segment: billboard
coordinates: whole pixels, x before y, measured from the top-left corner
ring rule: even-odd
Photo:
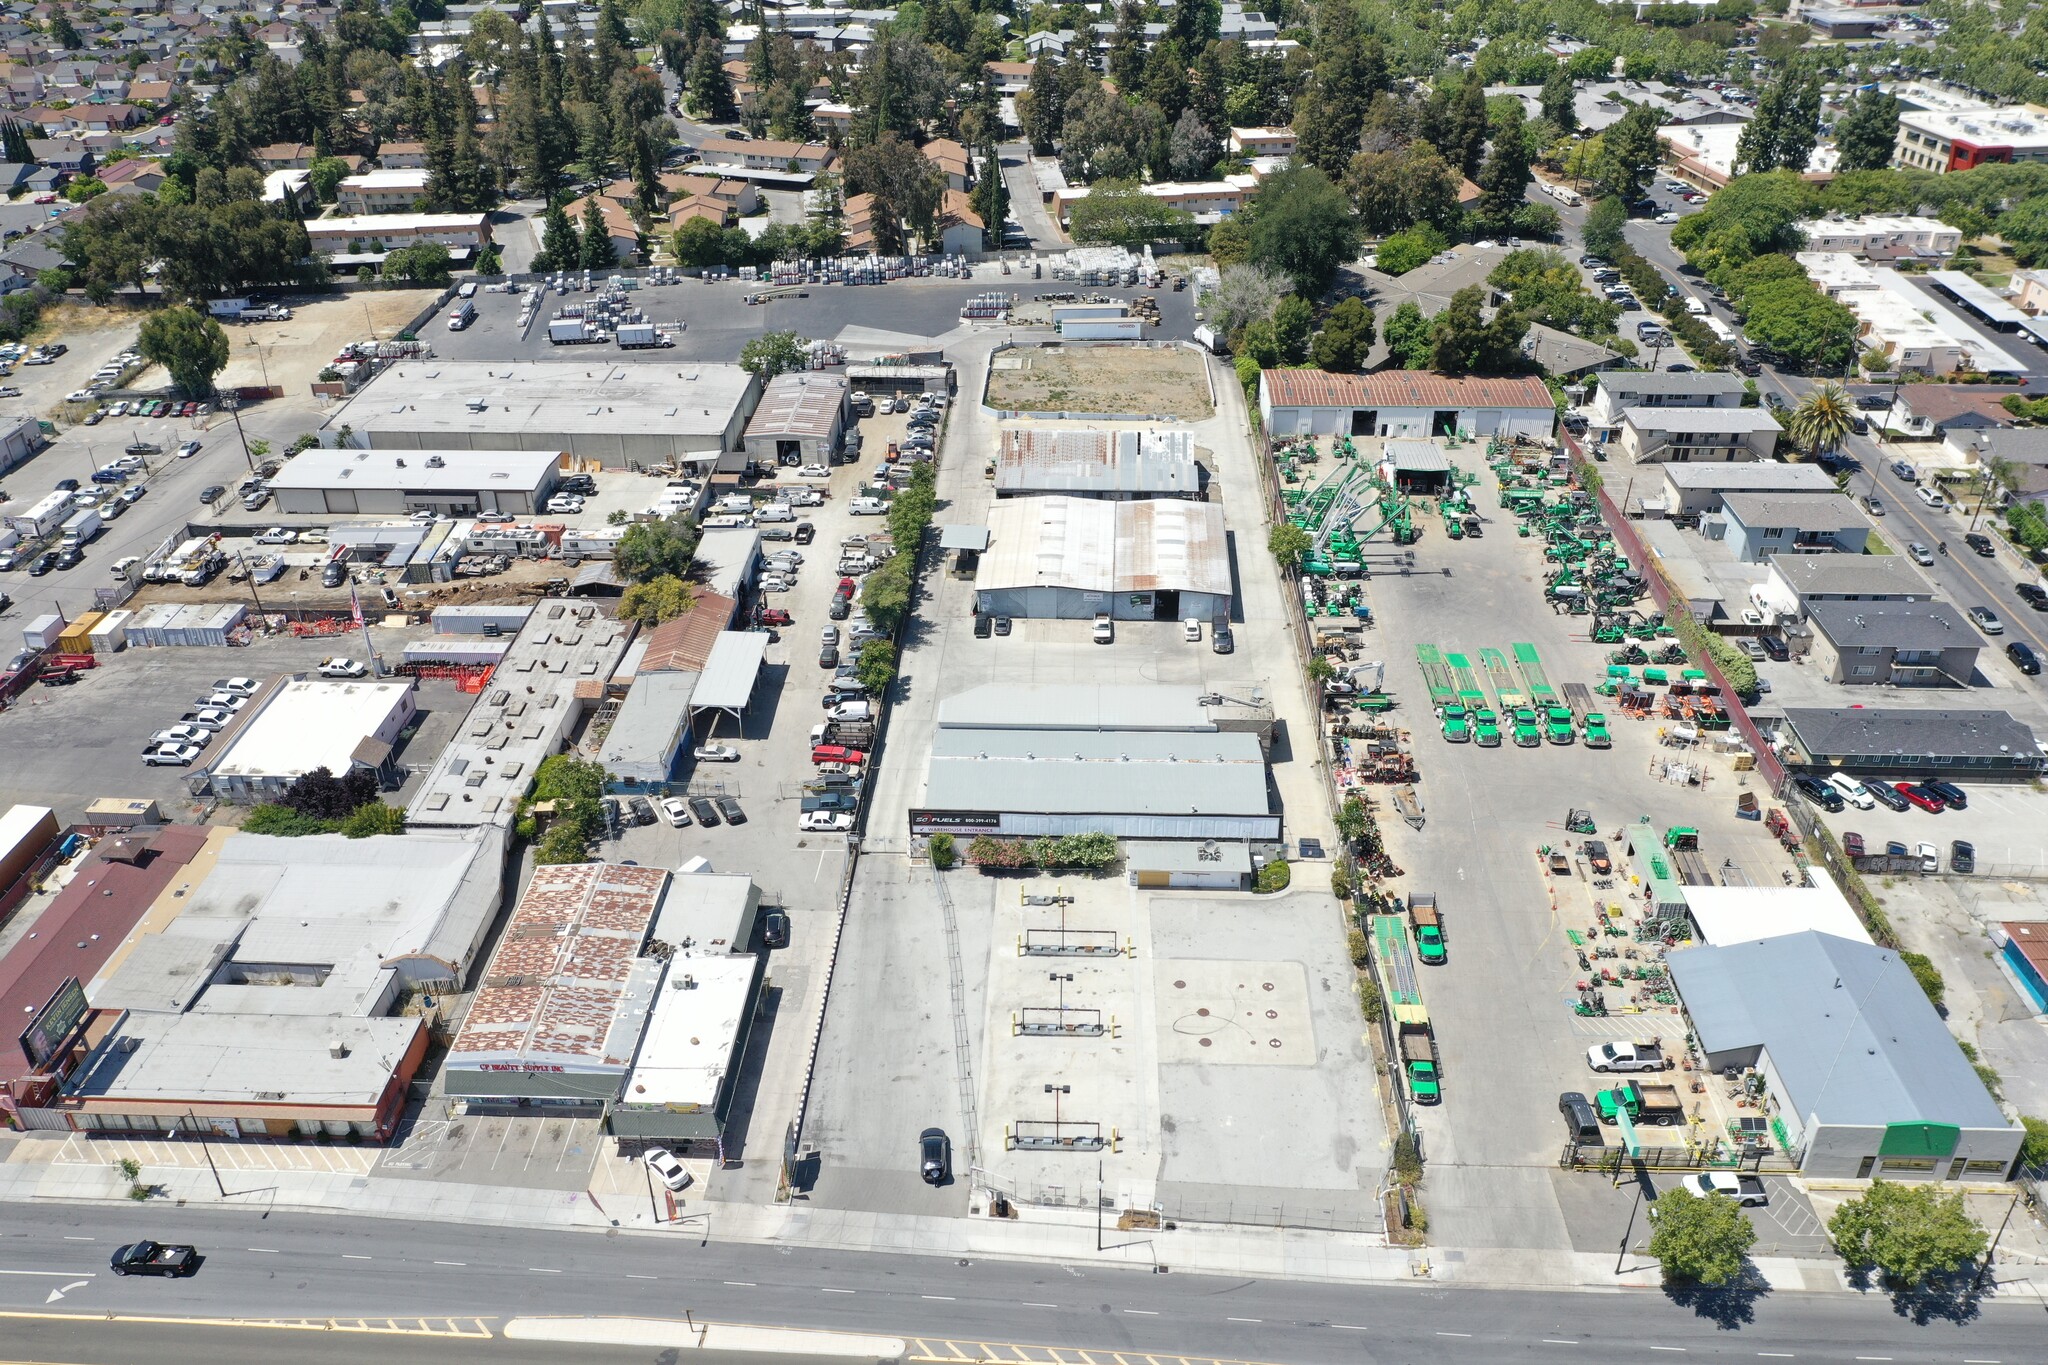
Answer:
[[[62,1051],[83,1022],[88,1006],[81,984],[75,976],[64,981],[32,1019],[19,1038],[23,1053],[32,1067],[41,1068]]]

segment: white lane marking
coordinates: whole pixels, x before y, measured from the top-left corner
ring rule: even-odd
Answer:
[[[727,1281],[722,1283],[728,1286],[737,1287],[757,1287],[754,1282],[741,1282]]]
[[[822,1288],[820,1292],[838,1294],[852,1294],[857,1291],[846,1289]]]
[[[1782,1353],[1758,1352],[1759,1357],[1768,1358],[1794,1358],[1794,1353]]]
[[[955,1301],[954,1296],[921,1295],[921,1299],[936,1301]]]
[[[1654,1351],[1677,1352],[1684,1352],[1689,1348],[1684,1348],[1664,1346],[1656,1346],[1654,1345],[1647,1348]]]
[[[1156,1316],[1160,1314],[1155,1310],[1141,1310],[1125,1309],[1121,1311],[1127,1314],[1138,1315]]]
[[[447,1261],[441,1261],[437,1260],[432,1263],[438,1266],[459,1267],[466,1267],[466,1263]]]
[[[1037,1307],[1042,1308],[1057,1308],[1058,1305],[1050,1303],[1032,1302],[1026,1301],[1021,1306]]]
[[[247,1247],[244,1251],[260,1254],[282,1254],[276,1249],[253,1247]]]
[[[1469,1338],[1472,1334],[1468,1333],[1456,1332],[1439,1331],[1434,1334],[1445,1338],[1446,1337]]]
[[[97,1272],[63,1271],[5,1270],[0,1270],[0,1275],[34,1277],[65,1278],[76,1275],[83,1275],[89,1277],[95,1277]]]
[[[1854,1358],[1859,1361],[1882,1362],[1888,1362],[1894,1358],[1888,1357],[1858,1356]]]
[[[549,1273],[558,1274],[563,1272],[559,1269],[535,1267],[528,1267],[530,1273]]]
[[[1344,1324],[1334,1324],[1329,1324],[1333,1329],[1340,1330],[1364,1331],[1370,1329],[1364,1326]]]
[[[630,1274],[625,1278],[637,1280],[646,1280],[650,1281],[658,1279],[658,1276],[637,1274]]]
[[[97,1239],[87,1236],[80,1236],[66,1235],[63,1240],[74,1241],[91,1242]]]
[[[342,1258],[368,1261],[374,1258],[368,1255],[352,1254],[343,1254]]]
[[[45,1304],[61,1301],[69,1291],[87,1286],[89,1281],[80,1279],[52,1289],[46,1299]]]
[[[1544,1344],[1549,1344],[1570,1345],[1574,1346],[1580,1344],[1575,1340],[1549,1339],[1541,1339]]]
[[[1244,1323],[1260,1323],[1264,1320],[1239,1317],[1227,1317],[1225,1321]]]

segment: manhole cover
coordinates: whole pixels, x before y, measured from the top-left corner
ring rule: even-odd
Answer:
[[[1203,1037],[1197,1040],[1199,1046],[1206,1048],[1212,1046],[1212,1039],[1208,1037]]]
[[[1277,1011],[1270,1009],[1266,1011],[1266,1017],[1269,1019],[1277,1019]]]
[[[1283,1047],[1281,1039],[1276,1038],[1269,1040],[1269,1046],[1276,1049]]]
[[[1197,1009],[1197,1013],[1198,1017],[1207,1017],[1210,1013],[1209,1009],[1205,1007]]]
[[[1172,983],[1176,989],[1185,989],[1187,983],[1183,980],[1177,980]]]
[[[1274,983],[1266,982],[1262,984],[1262,989],[1269,992],[1275,989]]]

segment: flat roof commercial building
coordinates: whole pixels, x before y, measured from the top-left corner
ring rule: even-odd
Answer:
[[[697,688],[700,674],[686,671],[654,671],[636,676],[605,737],[599,758],[606,772],[606,790],[617,793],[667,793],[682,750],[690,738],[691,700]]]
[[[747,424],[742,442],[749,459],[785,465],[828,464],[837,455],[848,414],[850,385],[839,375],[802,371],[778,374],[764,386],[759,402]]]
[[[1762,1075],[1774,1125],[1783,1126],[1785,1145],[1807,1177],[2003,1181],[2013,1169],[2025,1130],[2009,1122],[1896,951],[1810,930],[1760,941],[1686,949],[1669,954],[1671,978],[1697,1037],[1708,1069],[1753,1068]]]
[[[351,428],[351,443],[377,450],[521,450],[567,452],[578,460],[625,466],[681,462],[710,467],[723,452],[740,450],[744,428],[759,392],[759,380],[735,364],[618,363],[595,357],[587,362],[465,362],[414,359],[396,363],[370,381],[328,419],[328,432]]]
[[[338,681],[310,679],[287,681],[252,704],[261,708],[217,754],[203,757],[194,768],[195,777],[202,774],[213,793],[235,803],[275,800],[298,778],[321,767],[338,777],[358,768],[370,769],[385,783],[395,775],[392,749],[417,710],[414,682]]]
[[[1838,768],[1860,777],[1910,778],[1936,776],[1958,780],[2030,781],[2047,765],[2031,727],[2004,711],[1949,709],[1814,708],[1787,707],[1770,737],[1781,756],[1792,768],[1824,774]]]
[[[1193,434],[1185,430],[1101,430],[1043,426],[1007,426],[1002,429],[995,461],[995,491],[998,498],[1042,494],[1057,494],[1113,500],[1199,498],[1202,493],[1201,468],[1196,464]]]
[[[2048,108],[2033,104],[2001,107],[1980,106],[1949,111],[1934,109],[1906,109],[1901,111],[1892,164],[1898,168],[1944,174],[1988,163],[2048,160]]]
[[[1121,620],[1206,619],[1229,612],[1233,595],[1228,546],[1221,507],[1178,499],[1119,502],[1060,495],[1000,500],[989,512],[989,548],[978,563],[975,582],[978,611],[1029,618],[1086,619],[1104,611]]]
[[[1419,371],[1385,371],[1365,375],[1335,374],[1312,370],[1267,370],[1262,373],[1259,402],[1266,429],[1279,437],[1299,434],[1410,437],[1450,436],[1459,434],[1551,437],[1556,425],[1556,405],[1541,380],[1529,375],[1511,378],[1446,377]]]
[[[489,685],[477,698],[452,740],[443,748],[406,810],[408,827],[508,826],[540,763],[560,748],[586,709],[597,706],[631,639],[631,628],[605,615],[591,603],[550,599],[539,602],[506,651]]]
[[[1196,689],[1171,687],[1019,686],[991,685],[942,701],[922,801],[909,812],[912,831],[1031,837],[1091,832],[1148,840],[1210,839],[1240,842],[1278,838],[1281,818],[1271,811],[1264,750],[1256,732],[1220,729]]]
[[[538,866],[514,909],[443,1066],[448,1095],[492,1105],[596,1109],[616,1097],[636,1055],[663,972],[663,961],[644,952],[670,876],[666,869],[607,863]]]
[[[373,450],[350,447],[314,447],[287,461],[270,483],[279,510],[286,513],[407,514],[424,510],[452,517],[486,512],[535,513],[542,509],[563,460],[563,452],[552,450]]]
[[[314,254],[356,258],[380,256],[394,249],[429,243],[445,246],[461,258],[493,241],[488,214],[442,214],[378,213],[362,215],[308,220],[304,223]]]

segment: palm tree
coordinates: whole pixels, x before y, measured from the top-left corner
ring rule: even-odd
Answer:
[[[1853,402],[1847,391],[1838,383],[1826,383],[1807,393],[1789,419],[1788,428],[1795,442],[1804,447],[1808,458],[1817,458],[1820,454],[1837,446],[1850,429],[1854,418]]]

